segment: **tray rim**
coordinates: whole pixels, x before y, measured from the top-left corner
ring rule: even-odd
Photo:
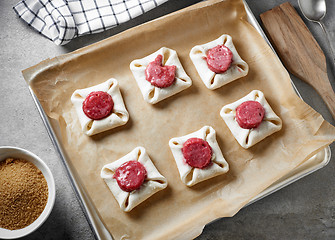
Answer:
[[[319,163],[314,166],[314,168],[311,168],[309,172],[305,172],[303,171],[298,174],[296,174],[296,178],[290,177],[285,181],[286,177],[291,174],[289,173],[274,183],[278,187],[274,189],[274,185],[272,185],[267,188],[248,202],[245,207],[283,188],[316,171],[326,166],[329,162],[331,158],[331,150],[329,146],[328,146],[323,149],[325,153],[325,158]],[[258,22],[255,17],[249,6],[245,0],[242,0],[244,4],[245,9],[247,13],[249,23],[256,29],[270,47],[277,57],[285,69],[286,69],[274,48],[273,47],[267,36]],[[303,100],[304,100],[302,96],[291,79],[291,84],[297,95]],[[283,182],[276,184],[276,183],[283,179]],[[301,167],[303,164],[297,167],[297,168]],[[316,154],[310,158],[318,155]]]
[[[75,177],[74,171],[69,164],[68,164],[62,149],[51,125],[48,117],[45,113],[43,108],[29,84],[28,85],[29,91],[39,112],[50,138],[67,174],[66,174],[71,184],[77,199],[81,207],[89,225],[96,239],[114,239],[101,220],[96,210],[94,205],[89,198],[84,188],[80,182],[80,178]],[[248,202],[244,207],[245,207],[269,195],[318,170],[324,167],[329,163],[331,156],[331,151],[329,145],[323,149],[325,152],[325,157],[322,162],[316,164],[314,168],[309,171],[300,173],[293,176],[286,181],[278,183],[276,187],[272,185],[270,186]],[[248,22],[257,30],[276,55],[281,63],[282,63],[279,57],[270,42],[263,30],[259,24],[249,6],[245,0],[242,0],[248,17]],[[298,96],[303,99],[292,80],[291,81],[292,86]],[[156,19],[152,19],[149,23]],[[175,14],[175,12],[169,14]],[[284,176],[280,180],[286,177]],[[271,190],[267,189],[271,188]],[[210,222],[206,224],[212,223]]]
[[[34,93],[31,87],[29,86],[30,95],[31,94],[45,126],[47,130],[49,136],[51,140],[67,174],[66,174],[68,178],[75,193],[75,195],[83,211],[85,217],[94,235],[95,239],[101,239],[112,240],[114,239],[105,226],[101,220],[99,215],[97,213],[93,204],[86,193],[81,183],[79,178],[76,179],[75,175],[69,164],[68,164],[60,144],[52,128],[48,117],[45,113],[42,106],[39,101],[37,97]]]

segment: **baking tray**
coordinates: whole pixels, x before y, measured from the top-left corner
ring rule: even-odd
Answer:
[[[29,85],[29,89],[48,132],[54,146],[64,166],[70,181],[89,224],[92,230],[95,235],[96,239],[113,239],[111,235],[102,222],[93,204],[84,189],[72,165],[66,160],[66,156],[58,140],[49,120],[44,111],[37,97]],[[272,193],[321,168],[327,165],[330,159],[330,148],[326,147],[318,153],[306,161],[291,172],[274,183],[269,187],[250,201],[247,205],[259,200]],[[270,46],[274,52],[274,50],[250,9],[245,1],[243,1],[248,16],[248,20],[253,27],[254,27]],[[292,81],[292,87],[296,90],[297,94],[301,97],[295,86]]]

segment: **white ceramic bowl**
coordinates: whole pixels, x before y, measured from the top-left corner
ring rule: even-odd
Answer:
[[[26,227],[21,229],[15,230],[11,230],[0,228],[0,239],[13,239],[25,236],[31,233],[43,224],[48,217],[51,212],[54,205],[55,197],[55,184],[53,176],[49,168],[39,157],[32,153],[26,150],[20,148],[7,146],[0,146],[0,161],[4,160],[9,157],[16,158],[20,158],[29,161],[34,164],[37,168],[41,170],[47,182],[48,188],[48,193],[49,191],[47,203],[45,208],[41,214],[33,223]]]

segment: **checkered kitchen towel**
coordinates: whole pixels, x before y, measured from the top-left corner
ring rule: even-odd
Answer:
[[[96,33],[109,29],[138,16],[146,12],[167,1],[168,0],[21,0],[14,8],[15,12],[25,21],[37,31],[58,45],[63,45],[69,42],[74,38],[82,35]]]

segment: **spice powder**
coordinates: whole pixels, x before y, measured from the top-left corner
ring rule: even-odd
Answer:
[[[11,230],[21,229],[33,223],[40,215],[43,211],[46,205],[48,197],[48,188],[47,183],[41,171],[34,165],[26,160],[20,159],[7,158],[6,160],[0,162],[0,227]]]

